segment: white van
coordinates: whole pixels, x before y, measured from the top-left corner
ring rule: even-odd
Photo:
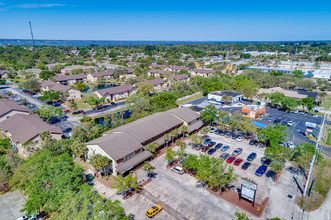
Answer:
[[[174,167],[172,167],[171,170],[181,175],[184,174],[184,169],[180,167],[176,166]]]

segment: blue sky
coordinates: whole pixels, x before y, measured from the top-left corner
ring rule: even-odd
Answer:
[[[259,41],[302,40],[331,40],[331,0],[285,0],[272,1],[262,0],[241,1],[221,0],[215,1],[207,0],[203,1],[187,0],[157,0],[152,1],[146,0],[127,1],[111,0],[106,1],[100,0],[90,1],[82,0],[0,0],[0,38],[30,38],[28,21],[32,22],[35,39],[99,40],[165,40],[224,41]]]

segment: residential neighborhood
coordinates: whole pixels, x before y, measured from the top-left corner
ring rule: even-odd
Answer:
[[[146,44],[100,45],[89,44],[74,46],[34,45],[30,44],[15,46],[4,44],[0,47],[0,170],[2,175],[0,179],[0,219],[146,219],[154,217],[160,219],[331,219],[330,201],[331,155],[331,95],[330,91],[331,45],[329,41],[287,42],[238,42]]]

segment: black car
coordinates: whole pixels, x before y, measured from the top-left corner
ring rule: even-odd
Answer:
[[[276,175],[275,171],[268,171],[266,175],[267,178],[275,179]]]
[[[60,120],[59,119],[54,117],[55,118],[50,118],[48,122],[50,124],[54,124],[60,122]]]
[[[253,152],[247,157],[247,161],[252,161],[256,158],[257,154],[254,152]]]
[[[264,166],[269,166],[272,161],[269,159],[268,159],[264,160],[265,161],[261,164]]]
[[[280,123],[283,125],[287,125],[287,121],[285,120],[284,120]]]
[[[210,149],[209,149],[207,153],[210,155],[211,155],[217,151],[213,148],[212,148]]]
[[[64,129],[61,131],[64,133],[68,133],[73,129],[69,127]]]
[[[275,125],[277,123],[281,123],[281,119],[275,119],[274,121]]]
[[[223,131],[219,133],[222,137],[223,136],[227,134],[227,131],[223,130],[225,131]]]
[[[230,133],[227,133],[226,136],[228,138],[232,136],[234,134]]]
[[[215,151],[216,150],[220,149],[223,145],[222,143],[218,143],[215,147]]]
[[[251,164],[250,162],[245,162],[242,166],[241,168],[244,170],[247,170]]]
[[[111,106],[112,105],[116,106],[117,104],[115,102],[111,102]]]
[[[257,140],[253,139],[249,142],[249,145],[255,145],[257,142]]]
[[[232,139],[236,139],[240,136],[239,135],[234,133],[232,136]]]
[[[82,113],[80,111],[76,111],[71,113],[74,115],[76,115]]]

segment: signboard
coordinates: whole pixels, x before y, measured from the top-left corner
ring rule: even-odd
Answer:
[[[257,189],[257,185],[254,184],[250,182],[243,180],[242,179],[241,192],[241,197],[253,202],[254,202],[255,198],[255,194]]]

